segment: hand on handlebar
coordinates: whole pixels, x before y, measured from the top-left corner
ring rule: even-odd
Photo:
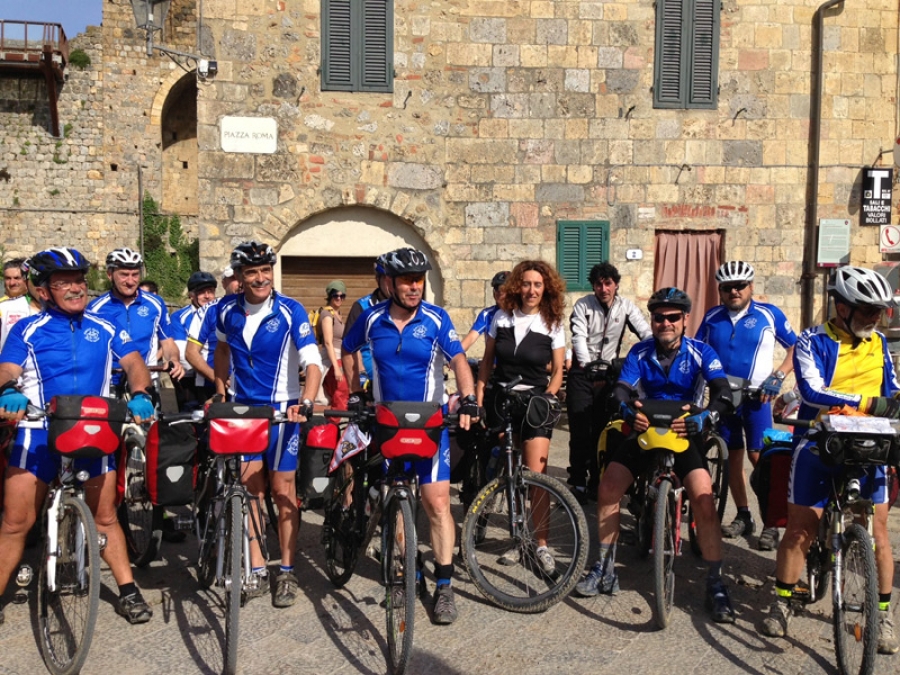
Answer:
[[[140,424],[155,417],[155,410],[150,396],[144,392],[135,392],[127,405],[128,409],[132,416],[135,423]]]
[[[765,403],[780,395],[783,381],[773,373],[759,386],[760,401]]]
[[[681,437],[700,434],[711,428],[716,421],[716,416],[709,410],[703,410],[695,414],[674,420],[672,424],[672,429]],[[683,410],[690,411],[690,406],[684,406]]]
[[[647,416],[639,410],[644,405],[639,401],[636,400],[630,403],[621,402],[620,411],[625,422],[629,424],[635,433],[642,433],[648,429],[650,425]]]
[[[301,403],[295,405],[289,406],[287,410],[287,419],[291,422],[298,422],[302,423],[311,419],[314,409],[312,404],[305,404]]]
[[[179,360],[168,360],[166,367],[166,371],[169,375],[172,380],[180,380],[184,375],[184,370]]]
[[[29,399],[22,393],[12,388],[7,388],[0,396],[0,417],[10,420],[20,421],[25,416],[26,410],[29,404]]]

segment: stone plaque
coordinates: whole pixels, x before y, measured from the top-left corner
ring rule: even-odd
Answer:
[[[274,118],[260,117],[245,117],[230,116],[222,118],[220,127],[221,131],[221,146],[223,151],[232,153],[273,154],[277,149],[277,123]]]

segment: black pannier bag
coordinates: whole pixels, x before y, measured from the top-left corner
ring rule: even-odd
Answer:
[[[183,506],[193,502],[197,476],[197,442],[192,424],[168,424],[164,419],[153,423],[148,432],[145,448],[147,489],[152,503],[158,506]]]

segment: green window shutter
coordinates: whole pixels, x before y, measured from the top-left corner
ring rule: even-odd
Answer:
[[[717,82],[720,22],[720,0],[657,0],[653,104],[655,108],[674,108],[678,109],[713,108],[717,106]]]
[[[352,39],[352,0],[324,0],[322,7],[322,53],[321,86],[323,90],[337,90],[350,91],[354,90],[355,76],[352,59],[351,46],[355,43]]]
[[[684,74],[683,63],[684,25],[684,0],[657,0],[657,20],[655,62],[654,105],[658,108],[684,108],[683,83]]]
[[[557,221],[557,269],[565,280],[569,291],[590,290],[591,287],[587,279],[590,269],[595,265],[608,259],[609,253],[609,221]]]
[[[388,0],[362,0],[362,29],[363,37],[361,41],[362,71],[362,83],[360,89],[364,91],[374,91],[391,92],[393,88],[393,57],[392,53],[393,39],[392,31],[393,21],[392,2]]]
[[[689,108],[715,108],[717,96],[718,46],[720,13],[718,0],[694,0],[693,35],[690,74],[691,79]]]

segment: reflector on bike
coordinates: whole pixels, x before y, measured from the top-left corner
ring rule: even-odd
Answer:
[[[217,402],[209,405],[207,409],[207,418],[209,422],[209,450],[216,454],[258,454],[266,451],[269,444],[269,433],[274,411],[271,406],[256,406],[227,402]]]
[[[97,396],[84,396],[63,395],[52,397],[49,408],[50,418],[48,436],[49,446],[59,453],[72,458],[96,458],[116,452],[120,444],[122,428],[127,415],[127,405],[124,400]]]
[[[428,402],[383,402],[376,404],[376,435],[382,456],[391,460],[414,461],[433,457],[438,451],[442,432],[443,414],[440,404]]]

